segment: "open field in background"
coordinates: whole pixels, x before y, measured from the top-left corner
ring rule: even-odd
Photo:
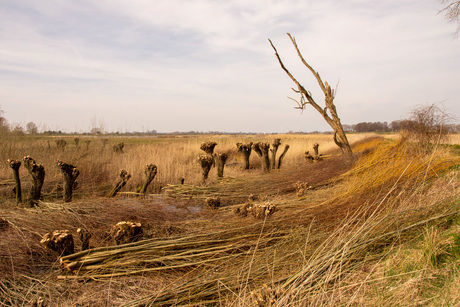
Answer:
[[[141,185],[144,178],[144,168],[146,164],[154,163],[158,168],[158,173],[148,192],[159,193],[161,188],[169,184],[177,184],[180,178],[184,178],[186,184],[197,185],[201,180],[201,169],[197,161],[197,156],[204,153],[200,148],[201,142],[212,141],[218,143],[214,152],[227,152],[229,156],[224,173],[225,177],[240,177],[260,173],[260,158],[253,152],[251,156],[252,171],[247,172],[241,170],[242,161],[236,150],[236,142],[272,142],[274,138],[281,138],[280,153],[286,144],[290,144],[290,148],[283,162],[283,167],[291,167],[305,163],[304,154],[306,150],[313,151],[312,147],[314,143],[320,143],[320,153],[327,153],[336,148],[331,135],[320,134],[316,135],[287,135],[213,136],[179,136],[119,138],[119,137],[80,137],[79,148],[77,148],[74,141],[75,137],[10,137],[2,140],[3,145],[0,149],[0,161],[4,161],[0,166],[0,183],[8,183],[8,190],[2,193],[4,197],[11,193],[12,172],[6,162],[7,158],[20,160],[28,154],[45,167],[46,175],[43,191],[47,195],[56,191],[56,186],[62,182],[62,176],[55,162],[59,160],[75,165],[80,171],[80,175],[77,180],[81,188],[75,192],[76,197],[87,195],[104,195],[118,178],[119,169],[126,169],[132,176],[123,191],[135,191],[137,186]],[[376,134],[353,134],[349,135],[350,143]],[[27,170],[21,166],[20,173],[23,184],[27,185],[30,180]],[[125,143],[124,154],[116,154],[111,147],[121,142]],[[67,144],[63,150],[57,148],[56,141],[62,139],[66,140]],[[216,183],[215,167],[210,173],[208,184]],[[103,139],[108,139],[107,145],[103,146]],[[391,138],[396,136],[388,134],[384,137]],[[90,141],[88,148],[85,141]]]
[[[460,278],[460,135],[451,136],[449,143],[455,146],[438,146],[430,153],[421,152],[415,145],[399,139],[398,135],[352,134],[348,136],[359,161],[353,166],[344,166],[330,135],[288,135],[139,138],[110,138],[105,150],[99,138],[93,138],[87,151],[83,136],[77,151],[71,137],[64,151],[56,149],[55,138],[11,139],[0,148],[0,159],[19,159],[28,154],[46,167],[45,200],[35,209],[16,207],[11,190],[13,186],[11,169],[3,162],[0,168],[0,216],[8,222],[0,226],[0,306],[41,306],[100,306],[405,306],[419,305],[436,306],[455,306],[460,304],[458,285]],[[75,272],[59,268],[58,255],[41,247],[39,241],[43,234],[58,229],[68,229],[73,235],[80,226],[92,233],[91,250],[87,253],[73,255],[69,261],[88,263]],[[251,154],[254,169],[242,171],[236,154],[236,142],[270,142],[276,137],[281,138],[280,152],[286,143],[291,146],[281,169],[263,175],[257,154]],[[206,185],[201,185],[201,171],[196,160],[201,142],[216,141],[216,152],[226,151],[232,155],[224,172],[224,179],[217,181],[214,168]],[[127,169],[133,176],[122,191],[134,191],[143,179],[143,170],[146,163],[155,163],[159,170],[146,199],[122,193],[110,199],[104,197],[116,179],[119,168]],[[64,203],[55,186],[63,181],[54,161],[58,159],[75,164],[81,172],[73,203]],[[116,247],[108,235],[112,226],[122,220],[142,222],[145,240]],[[250,194],[258,196],[256,203],[270,202],[276,206],[275,214],[263,220],[235,215],[235,209],[247,202]],[[316,141],[327,158],[318,163],[306,164],[304,154]],[[223,207],[215,210],[204,207],[204,198],[220,195]],[[114,154],[110,146],[119,142],[125,142],[124,154]],[[30,180],[25,169],[21,168],[24,197]],[[301,193],[295,186],[298,181],[311,187]],[[180,177],[185,178],[185,185],[177,185]],[[76,238],[76,252],[81,247]]]

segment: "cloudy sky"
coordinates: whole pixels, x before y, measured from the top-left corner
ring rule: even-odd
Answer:
[[[300,62],[286,34],[291,33],[296,39],[305,58],[333,87],[337,86],[336,106],[344,125],[367,121],[391,121],[405,118],[415,106],[428,103],[442,103],[446,111],[460,117],[460,39],[453,37],[457,25],[448,22],[438,12],[442,6],[437,0],[301,0],[66,0],[0,0],[0,106],[8,122],[23,124],[33,121],[43,129],[70,131],[86,131],[102,125],[108,131],[145,131],[154,129],[160,132],[187,131],[270,132],[330,130],[320,115],[310,107],[301,114],[289,97],[297,98],[291,81],[281,69],[267,39],[272,40],[289,69],[313,95],[317,102],[324,103],[322,93],[312,76]]]

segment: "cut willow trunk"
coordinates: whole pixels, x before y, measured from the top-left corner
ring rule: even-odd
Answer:
[[[244,164],[243,169],[247,169],[246,170],[250,168],[250,164],[249,161],[251,153],[253,143],[251,142],[246,144],[240,143],[236,143],[238,153],[239,152],[240,152],[243,158],[243,162]]]
[[[206,179],[207,180],[209,173],[210,170],[213,164],[213,157],[208,155],[200,155],[198,158],[198,162],[200,163],[202,170],[202,183],[205,183]]]
[[[20,178],[19,173],[19,169],[21,165],[21,162],[17,160],[9,159],[7,161],[9,165],[13,171],[13,174],[15,182],[15,188],[14,188],[16,203],[17,205],[22,202],[22,194]]]
[[[139,191],[139,193],[143,193],[142,194],[146,193],[147,189],[147,188],[152,181],[155,177],[157,173],[157,166],[153,164],[147,164],[144,171],[145,175],[145,179],[143,184]]]
[[[222,178],[223,177],[224,169],[225,164],[228,158],[228,154],[226,153],[214,153],[214,160],[216,165],[217,171],[217,176],[218,178]]]
[[[218,143],[212,142],[205,142],[201,144],[200,149],[206,152],[207,154],[212,156],[214,152],[214,149],[217,144]]]
[[[284,149],[282,153],[279,157],[278,162],[278,164],[277,168],[279,169],[281,168],[282,162],[286,154],[290,147],[291,146],[287,144]]]
[[[319,145],[320,144],[316,143],[313,145],[314,154],[317,156],[319,155]]]
[[[32,178],[33,182],[30,192],[29,199],[29,203],[31,207],[38,204],[41,194],[41,190],[44,182],[45,176],[45,169],[41,164],[37,164],[34,159],[29,156],[23,157],[24,166],[28,171]]]
[[[58,168],[60,169],[63,176],[64,181],[63,188],[64,191],[63,196],[64,202],[71,202],[72,199],[73,189],[75,182],[80,173],[79,171],[74,165],[67,163],[58,160],[57,163]]]
[[[258,143],[253,144],[253,150],[261,157],[262,161],[262,170],[265,172],[269,172],[270,168],[270,162],[269,153],[270,145],[271,144],[267,143],[258,142]]]
[[[269,40],[281,67],[285,72],[297,86],[297,90],[293,89],[295,92],[300,94],[300,101],[293,100],[298,104],[298,109],[304,110],[308,104],[309,104],[322,115],[325,120],[334,131],[334,141],[341,150],[345,162],[350,163],[354,162],[354,156],[352,150],[342,126],[336,108],[334,104],[335,92],[327,82],[323,82],[319,75],[305,60],[294,38],[288,33],[288,35],[302,63],[309,69],[316,79],[325,97],[325,107],[323,108],[315,102],[309,90],[308,92],[288,70],[282,61],[273,43]]]
[[[119,179],[114,186],[107,196],[108,197],[113,197],[124,187],[127,182],[131,177],[131,175],[125,170],[121,169],[119,173]]]
[[[270,149],[271,155],[271,168],[274,169],[276,168],[276,156],[278,149],[281,144],[281,139],[277,138],[276,138],[272,144],[272,149]]]

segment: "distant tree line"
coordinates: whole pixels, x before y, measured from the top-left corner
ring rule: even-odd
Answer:
[[[402,130],[406,130],[415,125],[414,121],[407,119],[403,120],[398,120],[390,122],[391,123],[385,122],[361,122],[354,125],[343,125],[346,132],[351,132],[358,132],[356,133],[365,132],[398,132]],[[449,124],[444,126],[444,129],[451,133],[460,133],[460,125],[455,125]]]

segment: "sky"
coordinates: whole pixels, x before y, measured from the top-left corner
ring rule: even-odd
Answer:
[[[288,69],[311,93],[318,104],[324,105],[324,96],[312,75],[300,61],[286,33],[294,36],[305,59],[337,91],[335,104],[343,125],[363,122],[389,122],[406,118],[416,106],[437,103],[457,119],[460,115],[460,39],[453,34],[458,27],[438,13],[442,6],[437,0],[301,0],[39,0],[0,0],[0,107],[7,122],[24,125],[32,120],[42,130],[59,130],[67,132],[84,132],[98,127],[110,132],[148,131],[155,130],[159,132],[192,131],[253,132],[326,131],[331,130],[319,113],[309,106],[302,112],[294,108],[298,95],[292,91],[293,83],[281,68],[269,43],[271,39]]]

